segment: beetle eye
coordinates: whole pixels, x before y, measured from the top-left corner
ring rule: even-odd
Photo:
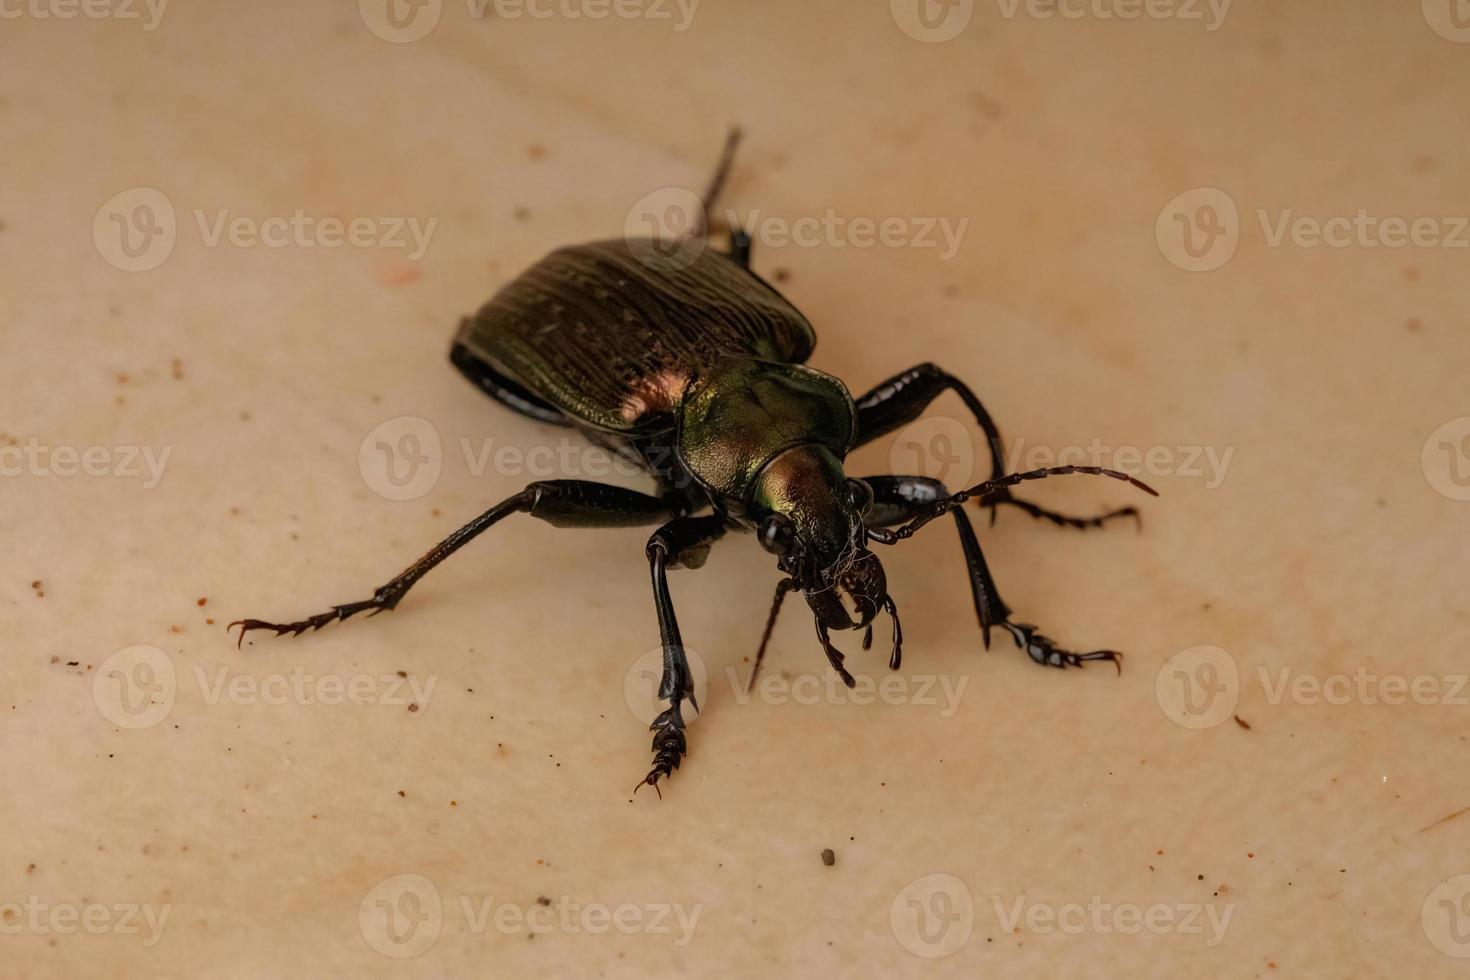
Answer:
[[[865,514],[872,504],[874,499],[872,489],[865,481],[854,478],[848,478],[849,491],[854,507],[860,515]]]
[[[782,557],[789,552],[794,540],[794,530],[789,519],[780,514],[772,514],[763,520],[757,531],[757,536],[761,545],[766,551]]]

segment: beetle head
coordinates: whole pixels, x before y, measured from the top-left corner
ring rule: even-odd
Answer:
[[[755,498],[762,515],[755,530],[762,547],[776,556],[778,566],[804,594],[819,623],[829,629],[854,629],[869,626],[887,598],[886,578],[879,558],[866,548],[863,515],[872,501],[871,491],[863,481],[847,478],[838,459],[825,447],[809,443],[781,452],[761,470]]]

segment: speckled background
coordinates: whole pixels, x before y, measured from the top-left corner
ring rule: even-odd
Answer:
[[[0,975],[11,977],[532,976],[1455,977],[1470,969],[1466,668],[1470,446],[1465,280],[1470,29],[1449,3],[1069,0],[1056,15],[1028,2],[642,2],[469,6],[457,0],[388,12],[383,2],[96,4],[0,3],[0,775]],[[672,580],[685,637],[709,678],[689,757],[660,798],[629,792],[648,765],[646,654],[658,643],[639,530],[570,531],[512,519],[427,578],[393,614],[238,649],[223,624],[242,615],[289,619],[366,595],[458,524],[537,477],[585,475],[607,462],[485,400],[445,362],[455,320],[554,245],[620,234],[674,187],[700,187],[731,123],[748,133],[725,203],[758,226],[755,263],[818,325],[817,365],[860,390],[925,359],[945,364],[982,395],[1019,463],[1090,451],[1155,483],[1142,530],[1063,531],[1009,510],[981,538],[1008,602],[1066,645],[1126,650],[1126,670],[1043,671],[1004,641],[982,650],[955,541],[944,524],[883,555],[908,635],[903,672],[864,704],[831,684],[804,611],[794,606],[776,632],[765,689],[741,691],[777,573],[747,538]],[[974,464],[977,430],[951,395],[921,428],[855,453],[852,473],[935,466],[957,485]],[[1079,511],[1136,501],[1119,483],[1073,478],[1027,488],[1031,499]],[[327,221],[360,219],[358,242],[327,248]],[[850,664],[879,681],[884,660],[847,638]],[[925,225],[958,232],[955,249],[925,246]],[[863,245],[862,223],[888,220],[890,240]]]

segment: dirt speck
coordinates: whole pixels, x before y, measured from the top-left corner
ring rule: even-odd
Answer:
[[[399,261],[382,267],[378,270],[377,277],[382,284],[389,286],[399,287],[411,284],[422,278],[423,272],[421,265],[407,261]]]
[[[822,863],[829,868],[835,865],[835,854],[834,850],[830,848],[822,849],[821,856]]]

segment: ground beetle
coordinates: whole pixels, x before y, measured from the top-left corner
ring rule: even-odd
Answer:
[[[474,317],[463,319],[451,349],[451,363],[491,398],[538,422],[577,429],[595,443],[635,459],[659,483],[657,496],[578,479],[538,481],[473,519],[367,599],[289,624],[241,619],[240,641],[255,628],[295,635],[362,612],[392,610],[423,575],[480,533],[512,513],[525,513],[561,527],[611,527],[659,524],[646,547],[664,656],[659,697],[669,705],[652,724],[654,765],[638,787],[671,775],[687,750],[681,701],[694,701],[692,679],[666,581],[669,568],[702,566],[712,543],[730,530],[752,531],[782,571],[751,677],[753,682],[785,594],[800,590],[814,612],[816,636],[829,662],[845,683],[854,684],[828,631],[863,628],[866,650],[880,608],[892,618],[891,669],[900,665],[901,629],[880,561],[867,544],[894,544],[946,512],[954,518],[986,647],[992,626],[1004,627],[1036,663],[1057,668],[1121,659],[1115,650],[1069,653],[1032,626],[1011,621],[961,504],[973,499],[991,511],[1004,504],[1064,526],[1087,528],[1137,512],[1131,506],[1086,519],[1062,515],[1014,497],[1009,488],[1024,481],[1074,473],[1109,476],[1155,492],[1125,473],[1089,466],[1063,466],[1006,475],[999,429],[966,384],[929,362],[900,373],[855,400],[839,379],[804,366],[817,338],[807,319],[750,267],[751,237],[734,227],[728,254],[701,247],[695,257],[671,255],[664,242],[625,238],[558,249],[502,288]],[[912,422],[946,390],[959,395],[987,437],[993,478],[955,494],[934,479],[896,474],[853,479],[842,468],[847,452]],[[740,133],[732,130],[688,240],[707,241],[712,210],[732,163]]]

